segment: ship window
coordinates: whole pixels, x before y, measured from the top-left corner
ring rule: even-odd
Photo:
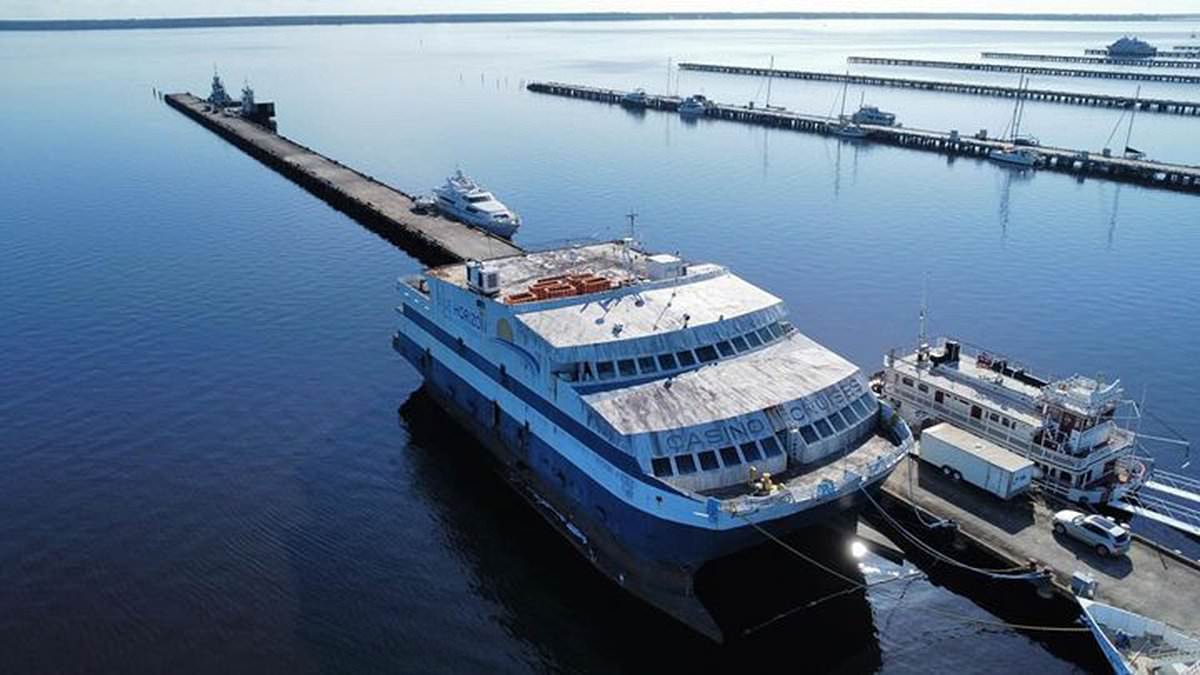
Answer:
[[[940,404],[944,404],[944,393],[940,390],[934,392],[934,401]]]
[[[739,446],[744,457],[747,462],[753,462],[763,459],[756,443],[750,442]]]
[[[640,370],[643,374],[656,372],[658,370],[654,357],[640,357],[637,361]]]
[[[970,414],[971,418],[978,420],[982,418],[982,409],[978,406],[972,405],[971,407]]]
[[[853,409],[857,412],[859,416],[864,417],[868,416],[867,407],[861,398],[852,402]]]
[[[917,387],[919,391],[924,392],[922,393],[927,393],[929,392],[929,388],[926,384],[922,383],[919,383]]]
[[[762,339],[763,343],[770,343],[773,339],[773,338],[770,332],[767,328],[762,328],[757,331],[758,336]]]
[[[696,360],[691,351],[681,351],[676,353],[681,368],[682,367],[688,367],[696,364]]]
[[[727,341],[720,341],[716,346],[718,350],[722,356],[727,357],[733,356],[735,352],[732,345]]]
[[[731,342],[733,346],[738,352],[745,351],[750,348],[749,347],[744,337],[739,336],[733,338]]]
[[[911,378],[905,377],[901,380],[905,386],[912,387],[914,386],[914,382]]]
[[[989,413],[989,419],[994,422],[999,422],[999,415],[993,412],[994,413]]]
[[[784,335],[784,330],[780,324],[777,322],[768,326],[769,331],[774,337],[779,338]]]
[[[845,417],[848,423],[852,425],[858,422],[859,417],[856,413],[852,407],[848,406],[841,410],[841,414]]]
[[[657,477],[673,476],[673,472],[670,459],[666,457],[660,458],[652,458],[652,466],[653,474]]]
[[[658,362],[662,370],[673,370],[678,367],[675,358],[673,354],[667,353],[669,354],[660,354],[658,357]]]
[[[825,419],[815,421],[814,425],[819,434],[822,438],[832,435],[833,431]]]
[[[598,379],[603,380],[611,379],[615,377],[615,370],[612,362],[599,362],[596,367],[598,376]]]
[[[806,425],[798,429],[805,442],[809,444],[816,443],[820,438],[811,425]]]
[[[1001,418],[1001,422],[1002,426],[1007,427],[1005,428],[1010,427],[1010,423],[1009,419],[1005,417],[1006,418]]]
[[[716,349],[711,345],[706,345],[696,349],[696,354],[701,362],[706,363],[717,360],[718,356]]]
[[[594,374],[592,364],[589,362],[583,362],[581,369],[581,379],[584,381],[589,381],[594,379]]]
[[[711,450],[699,452],[698,456],[700,463],[701,469],[705,471],[715,470],[720,468],[715,452]]]
[[[763,343],[759,336],[754,332],[750,332],[745,335],[745,338],[751,347],[760,347]]]
[[[621,376],[626,377],[635,376],[637,373],[635,363],[633,359],[626,359],[618,361],[618,368]]]
[[[864,405],[869,413],[874,411],[876,407],[876,403],[870,394],[865,394],[857,400]]]
[[[735,447],[729,446],[720,449],[720,455],[725,466],[728,467],[737,465],[741,463],[741,460]]]
[[[769,457],[775,457],[781,455],[782,451],[777,440],[773,437],[765,437],[759,441],[766,456]]]
[[[675,457],[675,463],[678,473],[682,475],[692,474],[696,472],[696,466],[692,455],[679,455]]]
[[[830,420],[835,430],[839,432],[843,431],[847,428],[847,424],[839,412],[835,412],[827,418]]]

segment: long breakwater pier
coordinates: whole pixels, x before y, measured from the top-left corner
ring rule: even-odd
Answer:
[[[410,195],[350,168],[311,149],[235,114],[215,110],[205,101],[189,93],[165,95],[165,103],[215,133],[402,249],[430,264],[469,259],[481,260],[518,254],[522,250],[511,242],[454,221],[413,212],[414,200]]]
[[[1076,105],[1115,108],[1129,108],[1136,104],[1141,111],[1194,116],[1200,115],[1200,100],[1185,100],[1106,94],[1044,89],[1022,89],[1012,86],[976,83],[887,77],[883,76],[776,69],[715,64],[685,62],[678,65],[681,70],[737,75],[818,81],[845,82],[858,85],[892,87],[972,95],[995,96],[1009,98],[1020,97],[1030,100]]]
[[[1200,168],[1100,155],[1078,150],[1041,146],[1036,149],[1041,157],[1039,168],[1086,177],[1096,177],[1200,194]],[[986,157],[991,150],[1006,147],[1005,141],[961,136],[957,133],[872,125],[860,125],[868,132],[867,141],[955,156]],[[705,110],[704,117],[825,135],[831,135],[830,123],[832,118],[783,110],[713,103]],[[532,92],[619,105],[627,91],[553,82],[531,82],[526,87]],[[646,95],[645,107],[666,111],[676,111],[682,99],[675,96]]]
[[[1153,57],[1138,57],[1138,60],[1144,60],[1160,58],[1200,58],[1200,53],[1196,52],[1194,47],[1187,47],[1179,46],[1174,48],[1175,51],[1169,50],[1158,50]],[[1101,55],[1106,56],[1110,53],[1105,48],[1091,48],[1083,50],[1086,55]]]
[[[1084,56],[1004,52],[981,52],[981,57],[985,59],[1016,60],[1104,65],[1158,68],[1188,68],[1193,69],[1200,68],[1200,58],[1193,57],[1189,60],[1147,59],[1118,58],[1102,56]]]
[[[987,62],[967,62],[881,57],[849,56],[846,61],[851,64],[965,70],[973,71],[1014,73],[1060,77],[1146,81],[1182,84],[1200,84],[1200,75],[1101,70],[1078,68],[1061,68],[1041,66],[993,63]]]

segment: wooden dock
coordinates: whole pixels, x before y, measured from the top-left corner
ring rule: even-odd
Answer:
[[[1041,66],[990,63],[986,62],[963,62],[901,58],[850,56],[846,61],[852,64],[965,70],[974,71],[1015,73],[1061,77],[1147,81],[1183,84],[1200,84],[1200,75],[1101,70],[1077,68],[1060,68]]]
[[[1036,149],[1042,158],[1040,168],[1074,175],[1080,178],[1087,176],[1141,184],[1148,186],[1200,194],[1200,168],[1092,154],[1078,150],[1041,146]],[[932,131],[901,127],[862,125],[868,132],[867,142],[880,143],[955,156],[961,155],[984,158],[993,149],[1005,147],[1004,141],[961,136],[953,132]],[[825,135],[829,135],[832,118],[782,110],[713,103],[706,112],[706,117]],[[619,104],[626,91],[551,82],[534,82],[527,85],[529,91],[611,104]],[[680,102],[679,97],[647,95],[647,108],[675,112]]]
[[[1104,65],[1159,68],[1200,68],[1200,58],[1192,58],[1188,60],[1148,59],[1115,58],[1111,57],[1062,55],[1027,53],[995,52],[982,52],[981,57],[985,59],[1023,60],[1034,61]]]
[[[1150,60],[1160,58],[1200,58],[1200,52],[1193,51],[1197,47],[1190,47],[1176,46],[1173,51],[1169,50],[1159,50],[1154,57],[1136,59],[1139,60]],[[1085,49],[1085,54],[1092,55],[1109,55],[1107,49],[1101,48]]]
[[[1014,567],[1033,560],[1052,569],[1054,590],[1069,597],[1071,577],[1078,570],[1097,580],[1097,600],[1166,622],[1193,635],[1200,635],[1200,562],[1136,536],[1127,556],[1107,558],[1099,556],[1086,545],[1052,533],[1052,517],[1058,506],[1043,502],[1035,495],[1023,495],[1007,503],[969,484],[954,481],[914,457],[906,458],[883,485],[883,507],[914,534],[931,540],[953,537],[953,532],[942,529],[926,529],[919,523],[932,523],[935,519],[949,518],[957,524],[958,537]],[[922,510],[918,518],[914,509]]]
[[[434,264],[469,259],[486,259],[518,254],[523,251],[511,242],[451,220],[413,213],[414,200],[403,192],[337,162],[268,129],[230,113],[214,112],[207,102],[190,94],[169,94],[163,98],[167,104],[233,144],[339,210],[343,211],[372,231],[429,264]]]
[[[995,96],[1010,98],[1021,96],[1029,100],[1096,107],[1127,108],[1136,103],[1142,111],[1195,116],[1200,115],[1200,100],[1182,100],[1155,98],[1135,98],[1130,96],[1043,89],[1022,89],[1012,86],[946,81],[937,81],[865,75],[775,69],[686,62],[679,64],[679,69],[766,78],[768,74],[778,78],[838,82],[847,82],[858,85],[892,87],[973,95]]]

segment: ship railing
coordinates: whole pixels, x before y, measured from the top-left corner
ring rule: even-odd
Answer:
[[[1200,533],[1200,509],[1182,504],[1154,493],[1148,490],[1143,489],[1125,497],[1127,501],[1148,511],[1163,517],[1174,527],[1193,533]]]

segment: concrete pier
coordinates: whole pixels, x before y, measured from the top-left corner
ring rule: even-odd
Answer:
[[[1023,89],[1013,86],[947,81],[902,78],[807,71],[786,70],[686,62],[678,65],[681,70],[708,72],[766,78],[769,72],[773,78],[842,82],[859,85],[892,87],[973,95],[996,96],[1010,98],[1020,96],[1028,100],[1099,107],[1126,108],[1136,104],[1142,111],[1184,115],[1200,115],[1200,100],[1184,100],[1153,98],[1139,98],[1135,100],[1133,96],[1031,88]]]
[[[846,61],[851,64],[950,69],[993,72],[1017,73],[1061,77],[1147,81],[1183,84],[1200,84],[1200,76],[1170,73],[1153,73],[1072,68],[1060,68],[1040,66],[1005,64],[982,62],[963,62],[883,57],[849,56]]]
[[[358,172],[266,128],[233,114],[214,111],[203,99],[185,93],[167,95],[164,100],[168,105],[204,126],[339,210],[346,213],[369,229],[428,264],[435,264],[468,259],[480,260],[518,254],[522,250],[511,242],[448,219],[414,213],[412,197],[371,177]]]
[[[1079,150],[1042,146],[1035,148],[1041,157],[1039,169],[1072,174],[1081,177],[1096,177],[1200,194],[1200,168],[1092,154]],[[880,143],[955,156],[961,155],[985,158],[991,150],[1008,146],[1004,141],[969,137],[946,132],[871,125],[861,125],[868,133],[866,142]],[[825,135],[829,135],[831,118],[775,109],[767,109],[714,103],[705,112],[706,117]],[[526,86],[530,91],[618,105],[626,92],[571,84],[534,82]],[[680,104],[679,97],[647,95],[645,107],[674,112]]]
[[[911,456],[896,469],[883,486],[883,506],[893,516],[905,521],[906,529],[923,539],[949,536],[942,530],[926,529],[919,523],[947,517],[955,522],[959,533],[967,542],[1014,567],[1034,561],[1053,570],[1054,589],[1059,593],[1070,597],[1071,576],[1077,571],[1091,575],[1098,583],[1096,600],[1166,622],[1193,635],[1200,635],[1200,563],[1136,536],[1127,556],[1101,557],[1082,542],[1052,533],[1053,513],[1060,507],[1029,493],[1006,502],[967,483],[955,481]],[[915,516],[914,508],[921,511],[920,519]]]

